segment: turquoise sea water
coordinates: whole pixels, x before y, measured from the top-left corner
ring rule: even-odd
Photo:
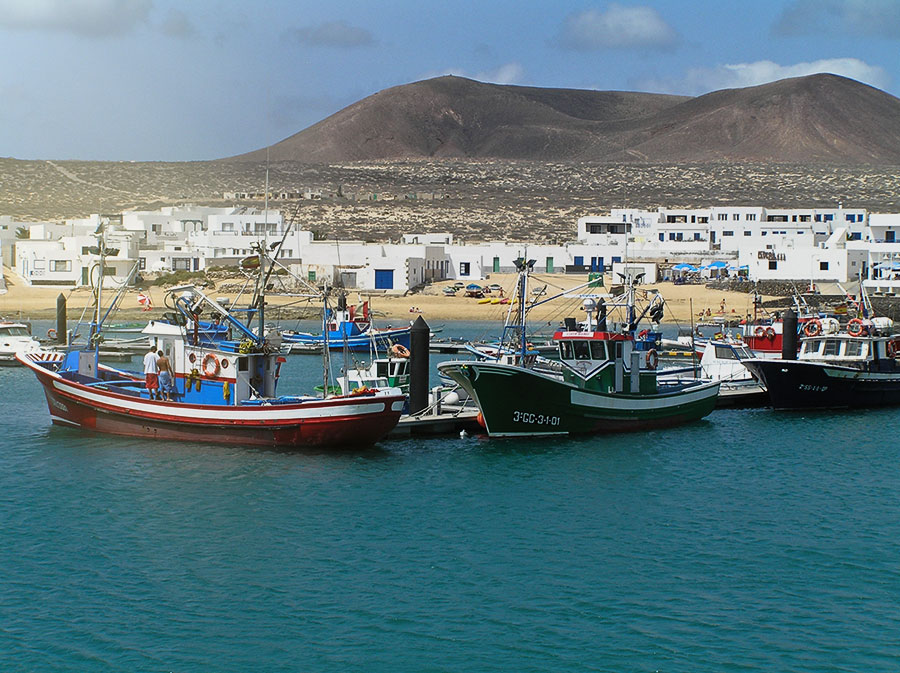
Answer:
[[[900,409],[846,414],[785,414],[764,410],[719,410],[702,422],[674,430],[594,438],[515,441],[474,437],[389,441],[362,452],[297,452],[132,440],[50,426],[43,396],[32,375],[20,369],[0,370],[0,671],[710,671],[897,671],[900,661]],[[314,359],[290,357],[286,382],[313,379]]]

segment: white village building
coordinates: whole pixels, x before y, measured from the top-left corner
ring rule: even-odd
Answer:
[[[407,233],[396,243],[368,243],[361,241],[316,240],[312,232],[290,229],[280,211],[262,211],[241,207],[215,208],[186,206],[69,220],[62,223],[16,223],[8,218],[0,220],[0,238],[3,242],[23,224],[30,230],[30,240],[15,240],[15,269],[28,284],[90,285],[97,263],[95,229],[104,222],[107,244],[118,251],[105,261],[110,284],[122,283],[135,267],[141,272],[201,271],[214,266],[234,266],[259,244],[278,251],[278,261],[307,280],[370,291],[402,293],[432,281],[446,279],[479,282],[496,273],[513,273],[515,260],[523,255],[536,260],[535,270],[541,273],[623,272],[625,265],[641,269],[646,281],[674,278],[673,267],[683,263],[717,269],[703,272],[739,274],[751,280],[800,280],[815,284],[828,281],[846,282],[862,276],[870,290],[887,293],[900,292],[900,214],[871,214],[856,208],[786,209],[741,206],[698,209],[614,209],[610,214],[578,218],[575,240],[560,244],[500,242],[461,243],[448,233]]]

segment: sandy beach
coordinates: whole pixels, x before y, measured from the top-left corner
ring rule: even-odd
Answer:
[[[467,320],[502,321],[510,306],[497,303],[481,303],[476,299],[463,296],[463,290],[455,296],[444,296],[443,288],[453,285],[453,281],[443,281],[425,287],[422,291],[402,296],[348,292],[351,303],[368,298],[375,314],[386,322],[411,320],[422,314],[426,321]],[[699,313],[708,309],[712,316],[740,317],[752,312],[752,294],[720,291],[701,285],[675,285],[671,283],[652,284],[638,287],[639,303],[648,299],[654,292],[660,292],[667,303],[664,323],[690,326],[692,309],[695,322]],[[27,319],[51,319],[55,317],[57,297],[60,293],[67,297],[68,318],[76,321],[83,311],[93,305],[93,294],[86,288],[44,287],[27,287],[10,269],[4,269],[7,292],[0,296],[0,317]],[[582,318],[581,298],[574,296],[561,298],[533,308],[529,313],[531,322],[546,321],[556,324],[567,316]],[[137,289],[128,290],[116,319],[143,319],[162,315],[165,292],[164,288],[152,287],[143,289],[153,300],[153,311],[143,312],[137,301]],[[545,298],[576,287],[588,281],[586,275],[536,274],[530,279],[531,297],[535,296],[534,290],[547,287]],[[504,288],[504,296],[509,297],[515,284],[515,274],[493,274],[480,285],[497,284]],[[268,298],[270,307],[289,304],[297,300],[275,295]],[[211,296],[234,299],[235,295],[207,289]],[[599,292],[610,292],[610,278],[608,274],[604,279],[605,285]],[[313,304],[304,301],[296,306],[313,308]],[[111,298],[113,291],[105,291],[105,298]],[[500,299],[498,292],[488,296]]]

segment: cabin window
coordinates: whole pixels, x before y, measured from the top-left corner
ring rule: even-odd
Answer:
[[[384,377],[388,376],[388,362],[376,362],[376,376],[380,377]]]
[[[837,356],[840,351],[840,347],[841,341],[834,339],[829,339],[825,341],[824,346],[822,353],[823,356]]]
[[[566,341],[562,341],[559,343],[560,357],[563,360],[569,360],[573,359],[572,348],[571,342]]]
[[[606,354],[605,342],[601,341],[591,341],[590,344],[591,355],[593,360],[603,361],[607,359]]]
[[[715,354],[717,359],[738,359],[735,353],[729,346],[720,346],[716,345],[715,348]]]
[[[801,354],[805,354],[812,355],[817,354],[820,348],[821,344],[821,339],[810,339],[802,342],[801,347]]]
[[[245,356],[241,358],[238,358],[238,370],[242,372],[248,371],[248,360]]]
[[[576,360],[590,360],[590,353],[589,342],[582,340],[573,342],[573,347],[574,355]]]
[[[852,340],[854,341],[847,341],[845,348],[845,357],[858,357],[863,355],[864,342],[862,341]]]

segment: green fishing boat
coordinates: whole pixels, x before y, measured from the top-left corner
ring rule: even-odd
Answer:
[[[677,425],[698,420],[709,414],[715,406],[719,388],[719,382],[699,380],[664,382],[658,379],[656,340],[649,330],[636,339],[636,328],[643,315],[661,317],[662,299],[652,301],[640,318],[634,314],[633,289],[629,285],[623,304],[597,302],[591,295],[583,295],[587,320],[579,325],[574,318],[567,319],[565,328],[555,333],[554,338],[558,344],[559,362],[546,361],[527,349],[525,322],[528,309],[553,298],[533,303],[530,308],[521,302],[515,319],[504,327],[505,350],[492,359],[444,362],[438,365],[439,370],[465,389],[478,405],[488,434],[493,437],[583,434],[646,430]],[[605,311],[610,306],[624,306],[628,316],[620,329],[609,329]],[[519,297],[527,297],[527,278],[533,262],[519,260]]]

